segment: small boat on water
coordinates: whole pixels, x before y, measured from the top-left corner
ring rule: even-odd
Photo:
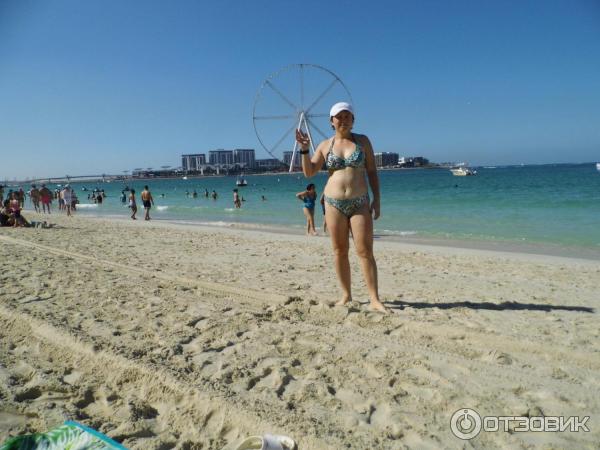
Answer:
[[[248,183],[247,182],[243,176],[239,177],[238,177],[236,181],[236,186],[240,187],[247,186]]]
[[[457,167],[459,168],[454,168],[450,169],[451,173],[455,176],[473,176],[477,174],[477,171],[471,169],[467,167]]]
[[[596,168],[599,172],[600,170],[600,163],[596,163]]]

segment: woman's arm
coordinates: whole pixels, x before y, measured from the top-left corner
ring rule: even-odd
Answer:
[[[322,167],[325,160],[323,153],[324,141],[319,144],[311,159],[309,155],[310,141],[307,134],[300,130],[296,130],[296,140],[299,145],[301,153],[302,166],[303,172],[306,178],[310,178],[319,172]]]
[[[366,169],[370,187],[373,195],[373,199],[371,203],[371,212],[375,221],[380,215],[380,198],[379,183],[373,148],[369,139],[367,136],[362,136],[363,140],[363,147],[365,152],[366,162]]]
[[[305,191],[300,192],[296,194],[296,198],[300,199],[298,200],[303,200],[306,195],[307,195],[308,191],[305,190]]]

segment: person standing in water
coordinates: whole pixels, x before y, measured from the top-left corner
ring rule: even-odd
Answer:
[[[129,209],[130,207],[132,213],[131,215],[131,219],[133,220],[137,220],[135,216],[136,216],[137,210],[137,205],[135,195],[135,190],[131,188],[129,198]]]
[[[329,178],[324,189],[326,220],[333,248],[335,268],[343,295],[336,305],[344,305],[352,301],[351,288],[351,273],[348,255],[350,233],[352,233],[356,251],[360,261],[370,298],[370,310],[382,312],[389,312],[379,299],[378,286],[377,267],[373,252],[373,220],[380,217],[380,197],[379,184],[373,148],[368,137],[351,132],[355,122],[354,109],[349,103],[340,102],[333,105],[330,111],[330,122],[335,134],[318,145],[312,159],[309,155],[310,140],[308,135],[300,130],[296,130],[296,140],[301,148],[303,174],[308,178],[318,174],[324,163],[329,172]],[[372,202],[369,197],[369,186],[373,196]]]
[[[149,190],[148,186],[146,185],[143,190],[141,194],[141,197],[145,211],[145,220],[150,220],[150,210],[153,205],[154,205],[154,201],[150,191]]]
[[[303,207],[303,212],[306,218],[307,226],[306,231],[307,235],[317,235],[315,228],[314,219],[314,213],[315,205],[317,194],[315,186],[312,182],[311,184],[307,185],[306,190],[296,194],[296,198],[304,202]]]
[[[233,199],[234,207],[239,209],[240,207],[241,209],[241,202],[240,198],[237,187],[236,189],[233,189]]]

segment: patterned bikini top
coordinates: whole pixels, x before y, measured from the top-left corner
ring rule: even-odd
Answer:
[[[335,141],[335,136],[332,140],[326,159],[326,168],[331,172],[349,167],[356,168],[361,168],[365,167],[365,155],[353,134],[352,137],[356,147],[356,149],[347,159],[336,155],[333,152],[333,148]]]

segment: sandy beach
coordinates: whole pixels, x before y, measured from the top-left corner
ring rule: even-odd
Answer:
[[[349,307],[331,307],[339,293],[328,238],[248,230],[51,215],[52,229],[0,229],[4,260],[0,272],[0,442],[13,435],[49,429],[70,418],[92,427],[134,449],[232,449],[242,437],[268,432],[288,435],[297,440],[300,449],[507,448],[600,448],[600,321],[598,315],[600,261],[520,253],[421,245],[375,240],[382,300],[394,311],[389,315],[368,312],[366,291],[355,255],[351,249],[354,301]],[[474,409],[482,416],[589,416],[587,432],[484,432],[468,442],[457,438],[450,430],[451,415],[463,408]]]

